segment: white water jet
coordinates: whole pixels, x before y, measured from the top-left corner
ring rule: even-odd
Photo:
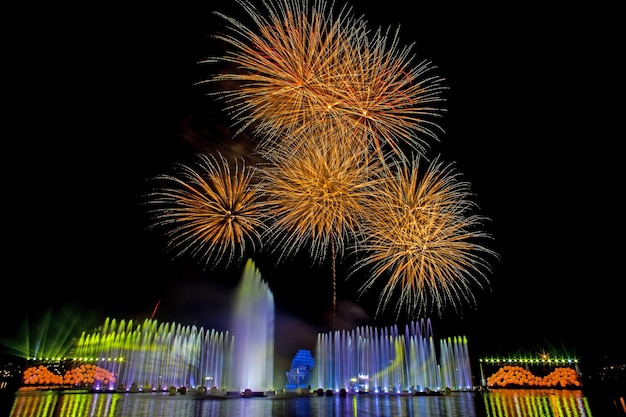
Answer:
[[[274,304],[273,295],[251,259],[246,264],[238,287],[232,312],[231,329],[225,332],[174,323],[161,323],[150,318],[140,322],[111,319],[107,318],[101,330],[94,333],[83,333],[73,349],[78,364],[94,364],[115,374],[115,381],[94,381],[95,389],[120,390],[160,391],[173,387],[195,388],[202,386],[227,391],[245,390],[264,391],[272,389],[274,365]]]
[[[454,390],[470,390],[472,386],[472,378],[466,338],[457,337],[440,342],[440,349],[438,354],[433,336],[430,320],[422,320],[406,325],[404,333],[399,331],[397,326],[378,328],[367,326],[349,330],[342,330],[324,334],[318,334],[317,345],[317,372],[318,387],[323,389],[394,393],[406,391],[440,390],[447,388]]]
[[[260,273],[252,260],[248,260],[243,271],[242,278],[237,290],[230,328],[234,339],[234,348],[232,365],[231,386],[241,390],[264,391],[272,389],[273,383],[274,361],[274,300],[273,295],[267,284],[263,281]]]
[[[146,319],[141,323],[107,318],[100,332],[91,334],[83,333],[76,345],[74,351],[78,365],[91,363],[111,372],[116,376],[115,381],[94,381],[94,389],[157,391],[164,390],[171,386],[192,388],[209,383],[222,388],[226,383],[225,360],[231,350],[232,340],[228,333],[174,323],[160,323],[156,320]]]

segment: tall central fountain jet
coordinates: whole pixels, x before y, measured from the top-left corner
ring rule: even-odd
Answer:
[[[243,390],[249,389],[253,391],[266,391],[273,388],[274,359],[274,320],[275,316],[273,294],[252,260],[247,260],[241,279],[236,291],[232,317],[229,328],[234,338],[234,348],[232,360],[231,387]]]

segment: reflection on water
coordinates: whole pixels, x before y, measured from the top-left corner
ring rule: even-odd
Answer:
[[[448,417],[475,417],[474,396],[470,393],[455,393],[450,395],[433,397],[421,397],[386,395],[357,395],[325,397],[311,396],[288,397],[280,396],[261,398],[241,398],[219,399],[196,395],[142,394],[109,393],[89,394],[64,394],[50,392],[16,396],[10,417],[71,417],[90,416],[111,417],[134,416],[201,416],[205,417],[270,416],[282,417],[301,416],[337,417],[342,416],[407,416],[422,415]]]
[[[16,396],[10,417],[74,417],[89,416],[112,417],[131,416],[135,417],[146,416],[201,416],[206,417],[269,416],[284,417],[301,416],[337,417],[349,415],[366,417],[371,416],[409,416],[420,415],[448,417],[475,417],[474,395],[470,393],[455,393],[443,396],[423,397],[392,395],[350,395],[344,398],[337,395],[330,397],[312,395],[291,397],[279,395],[263,398],[239,398],[219,399],[194,394],[172,396],[166,393],[98,393],[94,394],[78,393],[61,393],[51,391],[37,393],[21,394]]]
[[[287,396],[279,395],[262,398],[238,398],[218,399],[199,394],[173,395],[166,393],[78,393],[51,391],[19,393],[15,396],[10,417],[81,417],[85,416],[114,417],[170,416],[183,417],[191,416],[210,417],[266,416],[285,417],[337,417],[350,415],[359,417],[388,416],[471,417],[511,417],[515,416],[554,417],[560,416],[577,417],[605,417],[604,410],[591,412],[598,409],[580,390],[514,390],[501,389],[490,391],[481,395],[468,392],[454,392],[449,395],[433,396],[378,395],[318,396]]]
[[[499,389],[490,391],[482,397],[486,417],[532,416],[541,417],[561,416],[582,417],[590,417],[592,414],[588,400],[580,390],[560,390],[540,389],[532,390]]]

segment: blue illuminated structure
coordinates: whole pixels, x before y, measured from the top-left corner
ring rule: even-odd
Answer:
[[[310,388],[311,380],[311,374],[315,364],[315,360],[312,355],[310,350],[300,349],[292,360],[290,371],[286,372],[287,380],[286,390],[291,391],[297,390],[299,388]]]

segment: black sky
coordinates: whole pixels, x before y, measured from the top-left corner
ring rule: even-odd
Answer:
[[[403,44],[413,43],[417,58],[431,60],[449,87],[440,143],[431,146],[448,161],[453,161],[471,184],[501,259],[494,264],[490,290],[478,293],[477,307],[433,321],[436,336],[467,334],[476,355],[538,350],[540,346],[564,347],[584,360],[597,361],[626,353],[621,326],[624,319],[621,201],[623,186],[618,149],[624,133],[617,128],[623,109],[617,60],[622,51],[614,21],[618,12],[600,7],[551,10],[529,4],[489,9],[484,6],[418,5],[408,10],[400,0],[355,5],[356,13],[363,13],[372,26],[400,26]],[[13,338],[26,316],[32,323],[46,311],[71,307],[93,313],[98,321],[107,317],[148,318],[159,300],[158,319],[213,326],[211,308],[220,304],[240,273],[203,272],[191,265],[170,261],[146,229],[146,215],[139,203],[149,178],[169,171],[173,163],[185,161],[217,140],[223,145],[226,119],[196,83],[209,77],[212,69],[197,63],[215,51],[210,36],[216,33],[218,20],[210,13],[218,7],[208,2],[204,5],[150,6],[144,9],[111,8],[75,10],[38,10],[23,20],[7,61],[9,100],[4,110],[10,130],[5,133],[5,276],[2,294],[18,303],[1,302],[3,321],[0,339]],[[270,282],[280,309],[291,319],[313,325],[324,321],[319,299],[308,298],[309,288],[324,287],[329,272],[295,263],[277,269],[261,264],[263,276]],[[373,316],[373,306],[356,304],[350,284],[340,283],[339,292],[352,323],[365,322],[364,315]],[[233,14],[237,7],[227,2],[218,9]]]

